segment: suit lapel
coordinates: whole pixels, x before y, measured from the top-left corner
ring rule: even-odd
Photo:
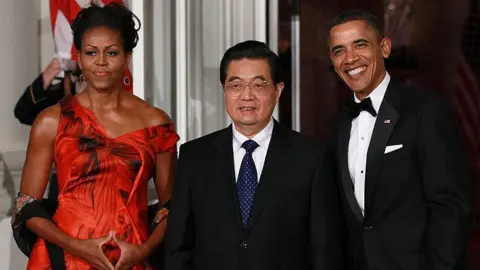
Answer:
[[[385,96],[380,107],[378,115],[376,120],[367,155],[366,175],[365,184],[365,205],[366,213],[373,200],[374,193],[380,177],[380,171],[385,150],[392,132],[399,118],[399,111],[394,108],[399,108],[401,93],[397,84],[391,82],[387,89]]]
[[[288,168],[288,160],[284,157],[288,157],[288,137],[285,130],[275,120],[271,140],[268,149],[262,173],[254,197],[251,213],[244,232],[245,237],[258,220],[267,204],[275,197],[274,194],[278,189],[277,187],[282,186],[281,182],[286,178],[281,175],[286,175],[285,168]]]
[[[217,139],[214,143],[217,155],[216,163],[218,167],[216,183],[221,191],[225,191],[227,194],[227,202],[229,209],[230,207],[229,213],[231,213],[231,219],[235,228],[240,234],[243,230],[243,226],[240,213],[235,178],[234,161],[232,143],[232,126],[230,125],[220,133]]]
[[[341,122],[339,130],[337,146],[338,159],[341,177],[341,184],[342,184],[346,199],[351,209],[359,221],[363,223],[363,216],[356,200],[354,193],[354,185],[353,185],[348,166],[348,150],[351,128],[351,120],[346,116]]]

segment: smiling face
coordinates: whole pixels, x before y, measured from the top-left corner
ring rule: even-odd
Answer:
[[[330,57],[335,70],[340,77],[356,95],[360,99],[367,97],[382,81],[386,73],[384,63],[384,59],[389,57],[391,50],[391,41],[387,38],[379,39],[374,29],[370,28],[367,23],[361,20],[354,20],[335,26],[330,30],[329,43]]]
[[[122,87],[122,81],[124,72],[128,65],[130,58],[130,54],[123,51],[123,43],[119,32],[106,27],[98,27],[87,30],[84,34],[82,40],[82,45],[81,50],[77,52],[79,61],[78,62],[88,86],[98,91],[106,91]]]
[[[275,107],[280,97],[283,87],[283,83],[274,84],[270,72],[269,62],[265,59],[243,59],[231,61],[228,65],[225,83],[225,102],[227,111],[238,131],[247,136],[258,133],[268,124],[272,116]]]

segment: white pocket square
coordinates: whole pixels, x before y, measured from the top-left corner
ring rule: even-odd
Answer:
[[[384,154],[386,154],[399,149],[403,147],[403,144],[398,144],[400,145],[391,145],[386,147],[385,150]]]

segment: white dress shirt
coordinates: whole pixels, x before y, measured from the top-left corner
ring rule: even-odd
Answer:
[[[373,117],[369,112],[363,111],[352,122],[348,151],[348,164],[350,175],[354,185],[354,193],[358,204],[363,214],[364,214],[365,200],[365,180],[366,170],[367,154],[371,138],[377,117]],[[384,97],[388,85],[390,81],[390,77],[387,72],[382,82],[369,94],[373,106],[378,115],[380,106]],[[360,102],[354,94],[355,102],[359,103]]]
[[[268,148],[271,138],[273,130],[274,123],[272,118],[265,128],[257,134],[252,138],[259,146],[254,151],[252,154],[253,160],[255,164],[258,179],[256,180],[259,181],[261,176]],[[235,175],[235,179],[237,182],[239,172],[246,150],[240,146],[246,141],[249,140],[248,138],[236,130],[234,123],[232,126],[233,132],[233,142],[232,140],[233,148],[234,161]]]

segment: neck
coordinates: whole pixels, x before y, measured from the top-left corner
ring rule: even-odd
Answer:
[[[265,123],[254,125],[245,125],[237,123],[234,123],[234,128],[240,133],[249,139],[251,139],[261,131],[269,124],[270,120],[269,120]]]
[[[90,87],[87,87],[87,89],[86,93],[90,102],[91,109],[111,109],[116,108],[120,105],[121,92],[123,90],[117,89],[106,91],[99,91],[94,89]]]

